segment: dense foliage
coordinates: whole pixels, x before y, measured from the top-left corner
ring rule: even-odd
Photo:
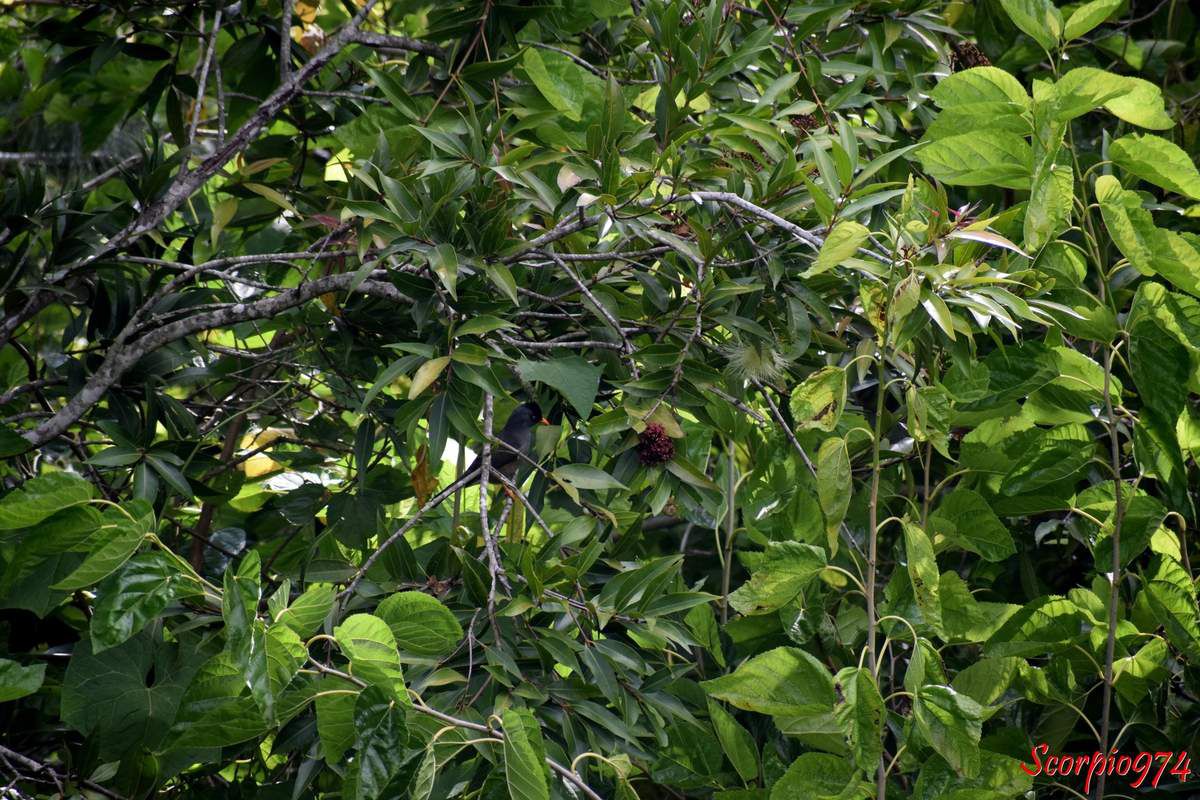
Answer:
[[[1192,564],[1200,435],[1200,196],[1195,15],[1186,3],[1021,1],[497,1],[0,2],[0,479],[0,795],[111,797],[715,798],[737,800],[1133,796],[1132,778],[1027,775],[1033,746],[1069,753],[1195,751],[1200,724],[1200,618]],[[495,434],[524,400],[537,400],[547,417],[514,479],[484,493],[466,465],[507,453]],[[1161,777],[1162,796],[1195,796],[1180,758]]]

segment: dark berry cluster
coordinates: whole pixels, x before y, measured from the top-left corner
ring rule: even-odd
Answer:
[[[811,131],[819,127],[819,121],[815,115],[809,114],[802,114],[790,118],[790,124],[802,134],[806,134]]]
[[[639,458],[642,464],[648,466],[655,466],[663,464],[671,460],[675,452],[674,443],[660,424],[651,423],[639,434],[637,450]]]
[[[951,43],[952,52],[951,67],[954,72],[972,68],[991,65],[990,61],[977,45],[969,41]]]

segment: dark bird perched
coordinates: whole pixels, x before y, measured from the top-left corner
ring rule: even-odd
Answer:
[[[499,440],[510,446],[513,450],[503,446],[493,446],[491,453],[491,471],[498,472],[511,481],[515,476],[522,460],[518,453],[527,454],[531,445],[533,427],[538,424],[550,425],[549,421],[543,417],[541,407],[533,401],[520,404],[508,418],[498,436]],[[463,476],[475,475],[482,466],[481,457],[477,455]],[[488,481],[493,484],[502,484],[501,480],[493,474]]]

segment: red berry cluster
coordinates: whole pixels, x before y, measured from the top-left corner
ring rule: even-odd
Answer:
[[[656,466],[666,463],[673,458],[675,451],[674,443],[661,425],[652,422],[639,434],[637,450],[641,463],[646,466]]]

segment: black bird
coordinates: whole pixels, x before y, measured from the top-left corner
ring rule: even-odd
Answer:
[[[498,439],[522,454],[527,454],[532,442],[533,427],[538,424],[550,425],[549,421],[543,417],[541,407],[533,401],[521,404],[510,415],[499,434]],[[507,447],[493,445],[491,453],[491,471],[500,473],[509,480],[513,480],[523,459]],[[463,475],[475,474],[482,466],[481,456],[477,456]],[[493,474],[488,481],[494,484],[503,483]]]

